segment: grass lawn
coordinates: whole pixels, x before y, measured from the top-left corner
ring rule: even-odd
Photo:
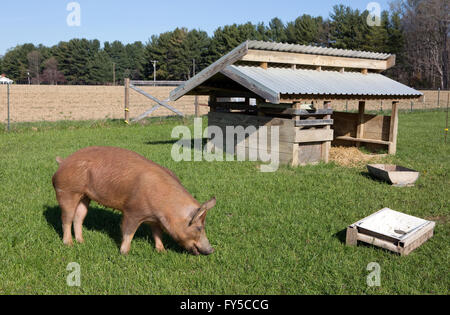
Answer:
[[[75,122],[16,124],[12,133],[6,134],[2,125],[0,133],[0,294],[450,294],[450,227],[449,223],[450,187],[450,144],[444,145],[445,112],[428,112],[400,113],[398,155],[385,160],[421,171],[421,176],[416,186],[411,188],[396,188],[369,178],[364,167],[345,168],[332,163],[297,168],[281,167],[277,173],[260,173],[257,168],[260,163],[244,162],[175,162],[169,157],[173,143],[170,138],[172,128],[184,122],[176,119],[153,120],[147,125],[126,126],[119,122]],[[121,214],[92,203],[85,225],[84,236],[86,243],[69,248],[63,246],[61,238],[60,213],[50,179],[58,167],[54,159],[57,155],[65,157],[79,149],[93,145],[117,146],[133,150],[173,170],[196,199],[203,203],[216,195],[218,203],[207,218],[207,235],[216,252],[209,257],[194,257],[182,250],[167,236],[165,240],[167,254],[156,253],[149,228],[141,227],[133,242],[130,256],[124,257],[119,254]],[[401,257],[385,250],[369,246],[345,247],[345,227],[384,207],[437,221],[435,237],[407,257]],[[67,264],[77,262],[81,267],[81,287],[70,287],[66,284]],[[367,264],[377,262],[381,267],[381,287],[367,287]]]

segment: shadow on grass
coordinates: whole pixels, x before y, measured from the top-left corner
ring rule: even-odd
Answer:
[[[337,238],[340,242],[345,244],[346,242],[346,233],[347,229],[345,229],[341,231],[334,234],[333,237]]]
[[[83,230],[96,231],[107,234],[110,238],[114,240],[118,248],[120,247],[122,239],[121,228],[120,229],[121,223],[122,215],[111,210],[107,210],[99,207],[91,206],[83,225]],[[44,206],[44,215],[47,221],[54,229],[61,239],[63,235],[61,220],[61,211],[59,206]],[[154,245],[152,233],[150,227],[143,223],[139,228],[134,237],[134,239],[143,239]],[[164,235],[163,240],[166,250],[183,253],[184,249],[182,248],[167,235]]]
[[[364,171],[360,173],[360,175],[366,178],[375,182],[387,184],[386,181],[383,180],[375,177],[370,174],[369,172],[364,172]]]

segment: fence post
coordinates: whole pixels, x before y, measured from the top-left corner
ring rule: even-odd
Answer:
[[[414,103],[415,102],[411,101],[411,112],[413,112],[413,107]]]
[[[10,129],[10,84],[7,84],[7,130],[9,133]]]
[[[125,123],[128,124],[129,122],[129,96],[130,80],[129,78],[125,78],[124,83],[125,81]]]
[[[440,108],[440,88],[438,88],[438,108]]]
[[[447,143],[448,130],[449,126],[448,127],[449,118],[448,120],[449,110],[450,96],[450,92],[448,92],[447,95],[448,95],[447,102],[446,119],[445,137],[445,143]]]

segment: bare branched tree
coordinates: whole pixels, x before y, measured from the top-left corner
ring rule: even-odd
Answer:
[[[27,54],[28,64],[28,70],[30,73],[34,83],[39,85],[41,81],[40,80],[40,73],[41,61],[42,57],[40,52],[36,50],[34,50]]]
[[[396,3],[395,7],[400,10],[403,17],[403,22],[405,41],[405,50],[406,56],[410,69],[410,84],[417,86],[430,86],[443,89],[448,89],[449,85],[449,47],[450,43],[449,39],[450,29],[450,6],[448,0],[404,0]]]

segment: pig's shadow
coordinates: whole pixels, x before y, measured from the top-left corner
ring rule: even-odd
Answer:
[[[119,249],[122,241],[121,227],[120,229],[121,223],[122,215],[119,213],[99,207],[95,205],[89,207],[88,214],[83,225],[83,231],[97,231],[108,234],[115,242]],[[61,211],[59,206],[44,206],[44,215],[47,221],[54,229],[61,239],[63,235],[61,220]],[[152,245],[154,251],[154,241],[150,227],[145,224],[142,224],[136,233],[134,239],[145,239]],[[163,239],[166,250],[178,252],[182,253],[184,250],[166,234]],[[86,240],[87,236],[83,235]],[[72,229],[72,235],[74,235]]]

